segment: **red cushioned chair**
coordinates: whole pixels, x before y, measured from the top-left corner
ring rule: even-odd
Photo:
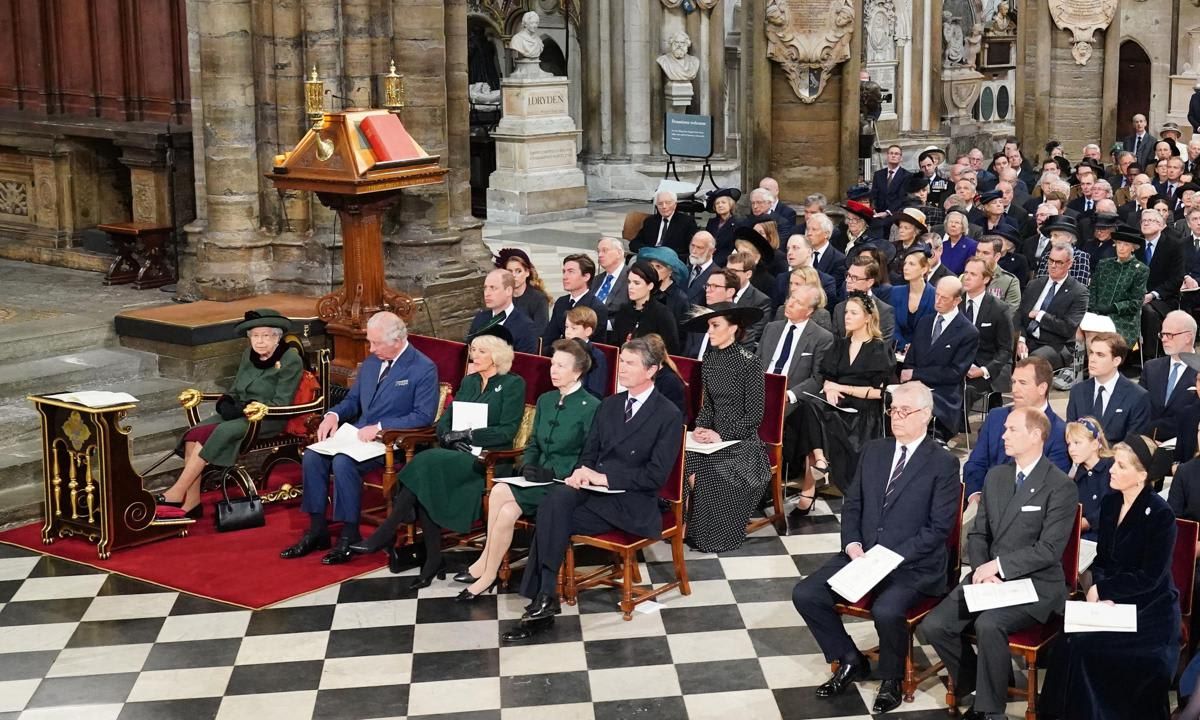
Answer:
[[[1181,614],[1181,638],[1183,651],[1180,660],[1181,665],[1186,664],[1192,644],[1190,628],[1193,610],[1197,554],[1195,549],[1200,538],[1200,525],[1196,521],[1176,519],[1177,533],[1172,561],[1172,578],[1178,590]]]
[[[688,428],[694,428],[696,417],[700,409],[702,400],[702,361],[682,356],[671,355],[671,359],[677,367],[679,374],[685,385],[686,399],[685,421]]]
[[[773,506],[773,511],[765,517],[749,522],[747,526],[747,533],[753,532],[767,525],[784,520],[783,479],[783,466],[782,461],[784,424],[787,400],[787,378],[782,375],[767,373],[765,377],[765,402],[763,419],[759,427],[759,439],[766,445],[771,469],[771,477],[770,482]]]
[[[1009,634],[1009,644],[1011,653],[1024,658],[1026,665],[1026,682],[1024,688],[1009,688],[1009,698],[1023,699],[1027,702],[1026,720],[1037,720],[1037,696],[1038,692],[1037,677],[1038,661],[1042,651],[1046,649],[1062,630],[1063,622],[1061,615],[1053,615],[1047,623],[1033,625]],[[1062,565],[1069,597],[1078,586],[1079,564],[1079,553],[1082,512],[1081,506],[1077,505],[1074,522],[1062,559]],[[952,715],[957,715],[957,698],[952,679],[948,677],[946,701]],[[969,637],[973,643],[975,638]]]
[[[657,597],[678,587],[683,595],[691,595],[684,555],[683,540],[686,528],[683,512],[684,442],[681,442],[676,461],[660,492],[660,497],[668,502],[670,507],[662,514],[663,531],[659,538],[640,538],[616,529],[597,535],[573,535],[566,554],[564,578],[564,597],[569,604],[575,604],[578,590],[603,585],[622,589],[620,605],[625,621],[631,620],[633,610],[637,604]],[[638,568],[638,552],[660,541],[671,543],[675,580],[655,588],[647,589],[633,586],[641,580]],[[581,575],[575,575],[574,543],[614,552],[618,557],[618,562]]]
[[[611,345],[592,342],[592,346],[600,350],[604,356],[608,365],[609,376],[606,380],[605,391],[605,397],[616,393],[618,367],[619,363],[619,348]]]
[[[913,639],[917,625],[939,604],[946,594],[936,597],[925,597],[907,611],[906,620],[909,644],[905,662],[905,675],[903,681],[904,702],[913,702],[916,688],[926,679],[937,674],[945,666],[940,661],[921,671],[916,670],[913,658]],[[947,587],[954,587],[960,582],[961,568],[961,543],[962,513],[958,512],[952,531],[945,540],[948,553],[947,576]],[[869,593],[855,603],[835,603],[835,610],[840,614],[868,620],[872,619],[871,608],[874,597],[873,593]],[[873,659],[878,659],[878,646],[864,652]],[[960,482],[960,502],[956,507],[961,507],[963,489]],[[832,669],[835,673],[839,663],[835,661],[832,665]]]

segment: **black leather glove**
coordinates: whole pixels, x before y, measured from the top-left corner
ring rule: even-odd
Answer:
[[[227,394],[223,394],[218,400],[215,407],[217,413],[223,420],[228,421],[243,417],[243,411],[248,403],[236,400],[231,396]]]
[[[553,481],[553,472],[548,468],[535,465],[525,465],[523,469],[523,477],[530,482],[544,483]]]
[[[439,439],[439,441],[443,448],[449,449],[462,450],[464,446],[468,452],[471,445],[471,430],[464,430],[460,431],[450,431],[443,434]]]

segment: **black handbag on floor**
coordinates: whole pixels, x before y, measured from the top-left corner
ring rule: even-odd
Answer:
[[[228,494],[227,483],[231,474],[230,470],[226,470],[222,477],[222,487],[223,499],[216,504],[216,529],[220,532],[226,532],[265,526],[265,517],[263,504],[252,485],[246,489],[247,494],[243,497],[231,499]]]

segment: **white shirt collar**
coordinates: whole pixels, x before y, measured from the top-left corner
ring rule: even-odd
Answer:
[[[750,286],[749,282],[747,285],[738,290],[735,294],[732,302],[736,304],[741,298]]]
[[[1024,474],[1026,480],[1029,478],[1037,464],[1041,460],[1041,456],[1039,456],[1038,460],[1031,465],[1024,467],[1021,466],[1014,461],[1014,465],[1016,465],[1016,472]]]
[[[562,395],[564,397],[569,396],[579,390],[582,386],[582,381],[576,381],[572,386],[568,388],[566,393]]]
[[[979,292],[978,295],[972,296],[968,294],[967,296],[967,300],[975,302],[977,308],[981,306],[983,297],[987,295],[987,288],[985,285],[984,289]]]
[[[711,258],[706,262],[699,266],[701,273],[708,269],[713,264],[713,260]]]
[[[907,449],[906,459],[906,463],[912,460],[917,449],[926,438],[923,434],[915,440],[907,444],[901,444],[897,442],[894,450],[892,466],[894,467],[901,453],[901,448]]]
[[[506,322],[508,318],[510,318],[515,310],[515,305],[511,303],[506,307],[501,312],[505,313],[505,318],[504,322]],[[500,313],[497,312],[493,312],[493,317]]]
[[[589,289],[585,287],[578,295],[569,295],[570,300],[576,303],[585,295],[589,292]]]
[[[1097,387],[1103,387],[1105,390],[1105,409],[1111,400],[1114,389],[1120,376],[1120,372],[1118,371],[1113,374],[1112,378],[1106,382],[1102,382],[1097,378],[1093,378]],[[1093,395],[1095,396],[1095,387]]]
[[[943,332],[958,315],[958,310],[959,309],[955,308],[948,312],[940,314],[943,319],[944,325]]]
[[[640,395],[634,395],[627,391],[628,397],[632,398],[635,402],[631,412],[635,415],[642,408],[648,398],[655,389],[654,383],[650,383],[647,390],[643,391]]]

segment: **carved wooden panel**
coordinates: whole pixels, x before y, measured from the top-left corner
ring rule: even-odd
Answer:
[[[190,115],[187,60],[185,0],[0,0],[0,110],[15,110],[38,115],[89,116],[117,120],[187,123]]]

